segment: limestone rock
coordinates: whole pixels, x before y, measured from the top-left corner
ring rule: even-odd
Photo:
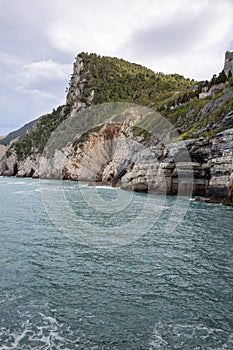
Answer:
[[[7,150],[7,147],[1,144],[0,145],[0,161],[2,159],[5,154]]]

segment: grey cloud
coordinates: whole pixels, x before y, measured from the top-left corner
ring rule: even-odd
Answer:
[[[232,40],[229,44],[228,49],[230,51],[232,51],[233,49],[233,42]]]
[[[50,49],[45,37],[41,31],[38,31],[36,27],[31,26],[27,25],[19,20],[14,23],[14,18],[8,18],[0,17],[0,50],[12,55],[17,55],[29,60],[36,56],[43,57],[49,54]]]
[[[38,19],[34,21],[31,17],[32,11],[32,7],[35,3],[22,0],[21,2],[12,0],[1,3],[0,14],[0,74],[1,78],[0,95],[0,135],[5,134],[21,126],[27,122],[36,118],[41,115],[50,111],[65,101],[65,89],[68,84],[69,77],[58,80],[49,76],[31,81],[27,81],[21,72],[23,67],[28,64],[42,60],[52,60],[60,63],[71,64],[74,58],[51,47],[44,29],[43,19],[38,14]],[[29,5],[27,9],[25,5]],[[20,8],[24,5],[24,9]],[[27,13],[28,17],[24,17]],[[52,96],[55,96],[53,100]]]
[[[18,86],[14,89],[1,86],[0,89],[0,96],[3,96],[0,100],[0,135],[4,135],[15,129],[20,127],[24,124],[38,117],[43,114],[48,113],[54,108],[61,104],[64,99],[65,95],[64,86],[54,87],[46,88],[46,90],[32,89],[27,90]],[[49,92],[52,91],[55,97],[50,96]]]
[[[1,78],[0,95],[0,120],[1,124],[0,135],[17,127],[49,111],[65,100],[65,89],[68,84],[69,77],[58,80],[53,79],[48,71],[48,78],[44,76],[29,80],[22,71],[22,67],[27,67],[36,62],[50,59],[61,64],[72,64],[75,55],[67,53],[58,49],[59,45],[54,47],[48,32],[51,23],[56,23],[63,16],[61,3],[67,5],[66,0],[33,0],[0,0],[0,74]],[[120,57],[139,62],[146,65],[156,57],[163,61],[163,57],[169,56],[175,59],[181,54],[192,51],[205,31],[214,25],[216,12],[212,10],[216,4],[231,4],[232,0],[211,0],[202,2],[207,5],[203,11],[196,17],[183,8],[172,17],[169,23],[166,18],[161,18],[161,23],[149,23],[147,27],[140,28],[139,18],[135,17],[135,21],[138,29],[134,31],[124,46],[118,49],[114,54]],[[76,14],[71,19],[64,14],[65,21],[61,25],[61,31],[68,21],[73,21],[82,28],[84,40],[90,45],[95,45],[95,31],[90,41],[86,36],[84,19],[79,22],[85,13],[88,19],[90,12],[95,25],[95,18],[107,8],[114,8],[113,4],[101,7],[94,2],[96,6],[90,6],[90,2],[72,0],[68,6]],[[126,0],[122,5],[122,10],[127,11],[134,16],[132,9],[134,4],[137,8],[137,2]],[[153,0],[139,3],[145,4],[145,10],[141,14],[146,16],[150,11],[150,3],[158,3]],[[48,97],[52,95],[57,97],[57,102]],[[71,30],[70,35],[75,35],[75,31]],[[188,6],[193,1],[187,1]],[[117,11],[115,16],[120,16]],[[118,1],[116,5],[122,3]],[[111,26],[107,29],[111,31]],[[113,15],[111,11],[110,18]],[[187,57],[191,57],[190,53]]]
[[[62,53],[51,46],[48,36],[46,32],[46,27],[48,23],[45,19],[46,14],[37,13],[39,17],[35,18],[35,12],[32,17],[34,3],[26,0],[22,1],[22,0],[16,2],[13,0],[10,2],[6,2],[4,7],[0,13],[0,51],[7,52],[8,54],[23,58],[27,63],[35,60],[50,59],[48,58],[59,59],[60,62],[70,62],[71,56],[65,53]],[[46,7],[44,4],[44,10],[46,13]],[[11,5],[15,3],[15,7]],[[39,16],[44,15],[44,18]]]
[[[3,135],[21,126],[27,122],[34,119],[43,114],[47,113],[60,104],[63,104],[65,100],[65,88],[68,83],[68,79],[58,80],[53,80],[41,79],[30,82],[26,82],[20,75],[19,72],[22,65],[15,63],[13,58],[3,55],[4,60],[0,61],[0,74],[1,78],[0,93],[0,135]]]
[[[145,28],[142,28],[134,32],[125,45],[122,51],[125,50],[138,57],[163,57],[169,55],[175,55],[186,51],[195,46],[198,41],[205,32],[211,25],[206,13],[202,13],[200,16],[191,18],[184,12],[179,12],[173,17],[172,21],[161,24],[154,23]]]

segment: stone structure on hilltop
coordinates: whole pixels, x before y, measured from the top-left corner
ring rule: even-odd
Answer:
[[[232,52],[228,51],[225,54],[224,71],[226,75],[227,77],[231,71],[232,76],[233,74],[233,50]]]

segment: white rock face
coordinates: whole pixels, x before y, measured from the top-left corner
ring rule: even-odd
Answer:
[[[176,142],[168,145],[160,144],[154,145],[135,141],[132,136],[133,123],[108,123],[97,132],[91,132],[87,141],[76,146],[68,145],[61,150],[56,150],[51,159],[39,155],[29,157],[22,161],[18,161],[14,153],[1,163],[1,174],[6,175],[16,175],[20,177],[33,177],[81,180],[91,182],[107,182],[121,187],[128,190],[141,191],[169,194],[176,194],[180,191],[185,195],[192,185],[192,191],[194,195],[208,196],[219,199],[231,201],[233,176],[233,129],[222,132],[210,141],[202,139]],[[185,146],[189,152],[189,160],[184,152]]]
[[[228,76],[230,72],[231,72],[233,76],[233,52],[227,51],[225,54],[224,71],[227,76]]]
[[[81,73],[84,67],[83,68],[83,63],[82,58],[78,56],[74,64],[73,69],[73,73],[70,82],[69,92],[68,92],[66,100],[66,104],[67,106],[71,106],[71,113],[70,111],[71,116],[74,116],[76,112],[90,105],[94,97],[94,90],[91,91],[85,102],[83,100],[83,94],[85,79],[82,80],[82,75]]]
[[[0,161],[2,159],[6,152],[7,148],[7,147],[1,144],[0,145]]]
[[[157,129],[162,127],[165,117],[158,118],[154,132],[155,136],[148,138],[141,134],[134,137],[134,126],[144,118],[138,113],[131,113],[129,117],[116,122],[114,112],[111,118],[102,119],[97,115],[98,122],[93,118],[89,124],[90,113],[86,107],[92,104],[95,94],[94,90],[85,92],[85,79],[82,73],[84,68],[82,58],[78,56],[75,63],[66,102],[62,112],[70,122],[63,130],[61,126],[58,136],[51,143],[54,153],[41,155],[34,151],[25,160],[18,160],[14,150],[8,158],[4,156],[6,149],[0,145],[0,158],[4,157],[0,163],[0,174],[8,176],[52,178],[60,179],[81,180],[91,182],[105,182],[129,190],[173,194],[181,193],[188,194],[191,187],[193,195],[208,196],[233,204],[233,129],[229,129],[216,135],[212,140],[203,138],[171,143],[173,129]],[[233,98],[233,91],[229,90],[220,97],[205,105],[201,110],[201,121],[217,111]],[[231,110],[216,126],[232,128],[233,124],[233,115]],[[86,119],[82,119],[83,127],[79,124],[77,129],[72,126],[79,117],[77,112],[83,109],[87,111]],[[190,129],[189,120],[195,117],[195,111],[191,110],[186,115],[186,122],[180,124],[184,128],[181,133]],[[77,130],[82,134],[88,133],[88,137],[76,144],[73,143]],[[202,131],[209,131],[214,126],[208,122]],[[102,126],[96,131],[91,130],[96,126]],[[108,106],[100,112],[107,113]]]

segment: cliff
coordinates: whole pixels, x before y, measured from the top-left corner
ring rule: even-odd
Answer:
[[[230,74],[232,77],[233,73],[233,52],[227,51],[225,54],[224,71],[227,76]]]
[[[198,96],[204,84],[188,80],[179,75],[165,75],[161,73],[155,73],[148,69],[119,59],[81,53],[77,56],[65,105],[42,117],[32,132],[26,135],[22,141],[10,145],[0,164],[0,174],[9,175],[66,179],[108,183],[129,190],[154,193],[183,194],[208,197],[210,201],[233,205],[233,90],[231,80],[224,82],[214,95],[200,100]]]

